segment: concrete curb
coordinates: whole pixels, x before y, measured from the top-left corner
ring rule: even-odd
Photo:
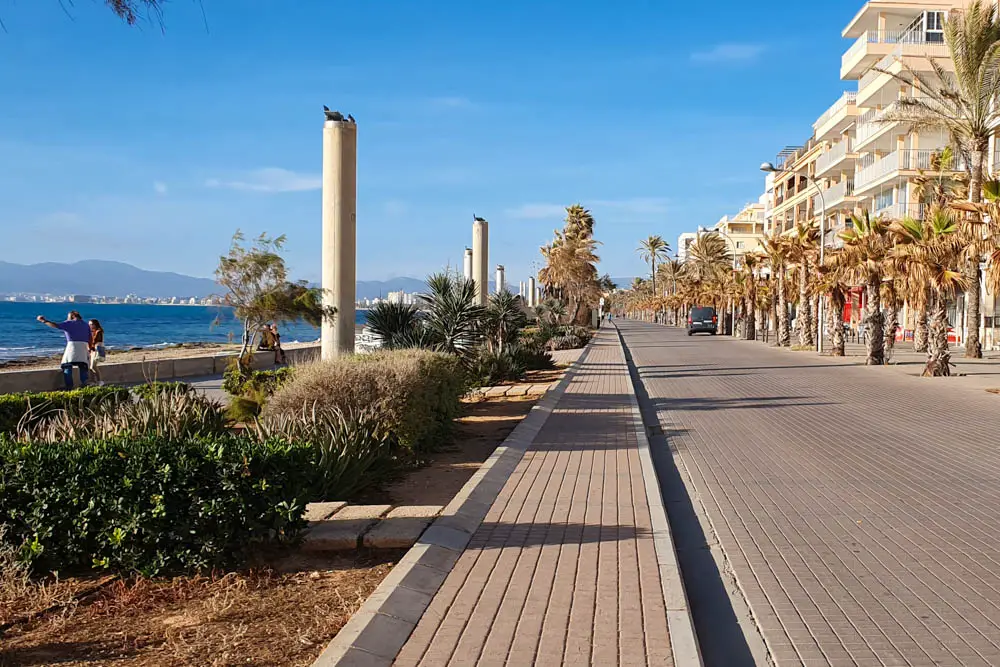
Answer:
[[[636,378],[632,373],[632,365],[628,360],[624,339],[616,324],[616,331],[623,355],[629,368],[631,390],[629,394],[649,510],[667,617],[669,635],[675,667],[703,667],[703,662],[672,535],[663,500],[662,492],[651,456],[649,442],[636,395],[635,386]]]
[[[469,480],[435,520],[313,663],[313,667],[390,667],[443,582],[451,571],[524,454],[542,428],[591,349],[590,343],[554,388],[548,391]]]

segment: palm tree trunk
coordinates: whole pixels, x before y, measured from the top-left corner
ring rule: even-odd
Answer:
[[[829,324],[832,344],[831,355],[837,357],[845,357],[845,340],[842,316],[846,301],[846,295],[841,289],[835,288],[831,292],[830,298],[831,304],[829,316],[828,320]]]
[[[919,352],[927,352],[928,348],[928,315],[926,303],[922,303],[916,308],[915,317],[914,346],[914,351]]]
[[[655,256],[651,256],[651,280],[652,294],[654,298],[657,296],[656,285],[656,261]]]
[[[755,340],[756,336],[756,286],[751,284],[744,307],[745,314],[744,329],[744,336],[745,340]]]
[[[981,319],[981,294],[980,285],[981,275],[979,257],[967,263],[965,275],[969,285],[966,295],[966,315],[967,329],[965,358],[982,358],[982,347],[979,333],[979,327]],[[970,160],[970,172],[969,195],[970,201],[975,203],[981,200],[983,177],[983,170],[988,144],[981,146],[974,146],[968,153]]]
[[[812,313],[812,304],[808,292],[808,262],[803,261],[799,273],[799,312],[797,316],[797,325],[800,346],[809,347],[815,345],[814,329],[814,325]]]
[[[937,377],[950,376],[950,353],[947,334],[948,325],[947,318],[947,300],[943,294],[937,293],[934,297],[933,314],[930,325],[930,332],[928,344],[928,358],[923,375]]]
[[[785,282],[784,277],[780,272],[777,278],[777,322],[778,326],[777,337],[778,346],[783,347],[789,347],[791,335],[789,324],[787,298],[785,291]]]
[[[881,307],[880,281],[873,281],[866,286],[866,298],[865,319],[867,336],[867,365],[885,365],[884,343],[884,318]]]
[[[886,357],[886,364],[892,358],[898,329],[898,320],[900,307],[898,301],[893,300],[888,306],[888,316],[884,325],[885,329],[884,334],[885,343],[884,345]]]

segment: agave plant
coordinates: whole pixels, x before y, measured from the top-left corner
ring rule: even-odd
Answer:
[[[418,309],[411,305],[391,302],[380,302],[368,311],[367,318],[367,326],[381,341],[382,347],[388,349],[397,349],[409,347],[413,347],[412,343],[417,332],[421,325]]]
[[[527,317],[522,308],[520,298],[507,291],[492,294],[485,310],[483,321],[483,329],[488,347],[492,351],[502,354],[505,348],[516,341],[520,331],[527,323]]]
[[[385,473],[392,462],[395,440],[388,425],[374,410],[343,411],[335,407],[322,408],[313,405],[303,407],[299,412],[282,412],[258,421],[250,426],[252,435],[263,440],[279,440],[294,444],[308,444],[315,448],[317,456],[317,473],[314,497],[318,499],[343,499],[372,483],[372,477]]]

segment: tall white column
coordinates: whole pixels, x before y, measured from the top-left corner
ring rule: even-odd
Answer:
[[[464,260],[463,275],[466,280],[472,280],[473,276],[473,252],[471,248],[465,248],[464,255]]]
[[[530,277],[528,281],[528,299],[527,297],[529,307],[535,307],[537,304],[537,297],[536,282],[534,277]]]
[[[519,291],[518,293],[521,298],[524,299],[525,291],[525,282],[523,281],[519,281]]]
[[[357,127],[353,120],[333,120],[327,119],[323,129],[322,213],[322,281],[324,306],[337,308],[333,318],[324,318],[321,331],[321,350],[323,359],[332,359],[342,355],[353,354],[355,349],[356,252],[356,191]]]
[[[506,290],[505,269],[504,265],[497,265],[496,270],[496,293],[500,294]]]
[[[488,248],[489,244],[488,237],[488,222],[481,218],[475,218],[473,225],[473,273],[472,277],[476,284],[477,304],[486,305],[488,298],[488,281],[489,277],[488,270]]]

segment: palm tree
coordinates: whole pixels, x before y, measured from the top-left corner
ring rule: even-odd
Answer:
[[[853,284],[863,284],[865,288],[866,303],[864,320],[867,336],[867,353],[866,364],[871,365],[885,365],[884,318],[881,305],[881,286],[886,270],[886,261],[892,245],[887,221],[880,217],[872,218],[867,209],[861,215],[851,214],[852,226],[840,234],[845,246],[836,256],[836,268],[841,269],[846,279]]]
[[[690,245],[685,270],[688,276],[697,281],[706,282],[716,281],[732,268],[732,258],[728,244],[717,232],[708,232],[699,235]]]
[[[506,347],[515,342],[519,332],[527,323],[527,317],[522,308],[520,298],[507,290],[491,295],[483,317],[483,332],[486,337],[488,349],[497,354],[503,354]]]
[[[742,255],[741,265],[743,280],[742,298],[744,311],[744,340],[756,340],[756,319],[758,299],[757,294],[758,283],[757,272],[762,261],[759,255],[750,253]]]
[[[830,303],[827,319],[827,327],[830,332],[831,342],[831,356],[838,357],[844,357],[846,353],[843,320],[843,314],[851,285],[844,277],[844,271],[838,267],[838,255],[841,251],[837,249],[827,251],[824,265],[819,268],[819,274],[817,286],[819,293],[829,295]]]
[[[666,290],[666,285],[670,284],[670,296],[676,296],[678,281],[683,278],[684,263],[675,257],[669,258],[659,266],[658,272]],[[678,316],[676,304],[676,299],[670,302],[672,305],[674,325],[677,326]]]
[[[409,347],[414,334],[420,325],[419,310],[412,305],[385,301],[380,301],[367,312],[367,326],[375,336],[380,339],[382,347],[386,349],[396,349]]]
[[[652,290],[654,295],[657,294],[656,285],[656,269],[657,262],[666,259],[670,250],[669,244],[659,235],[652,235],[640,242],[640,246],[636,249],[642,259],[650,264],[651,268]]]
[[[461,356],[467,356],[475,352],[476,347],[481,338],[481,325],[485,311],[483,307],[476,304],[476,287],[474,281],[444,273],[429,276],[427,282],[429,293],[418,297],[429,308],[423,325],[427,336],[437,350]]]
[[[1000,121],[1000,106],[996,103],[1000,95],[1000,19],[991,1],[971,0],[967,8],[951,11],[944,25],[944,35],[956,71],[952,75],[937,60],[929,59],[935,77],[927,77],[904,63],[902,73],[891,75],[909,86],[919,88],[921,96],[901,98],[883,117],[885,121],[901,121],[910,123],[914,129],[933,128],[947,133],[965,159],[969,178],[969,202],[980,202],[989,140]],[[967,318],[970,324],[966,342],[966,357],[982,358],[982,350],[979,334],[980,312],[980,257],[972,257],[966,262],[967,302]]]
[[[791,252],[791,258],[798,267],[799,293],[799,302],[796,320],[800,347],[811,347],[815,345],[815,328],[810,291],[811,268],[815,263],[814,257],[817,253],[818,229],[811,224],[799,223],[794,229],[794,233],[789,239],[789,248]]]
[[[765,240],[763,245],[769,266],[775,294],[774,305],[776,310],[777,344],[781,347],[788,347],[790,343],[790,332],[786,288],[785,281],[791,252],[788,241],[776,232],[769,238]]]
[[[563,230],[555,230],[553,241],[540,249],[547,265],[539,271],[539,278],[549,295],[565,299],[570,303],[569,315],[572,322],[589,322],[591,308],[596,307],[602,293],[596,266],[600,259],[596,254],[596,249],[599,244],[593,237],[594,220],[590,212],[578,205],[567,207],[566,223]]]
[[[891,230],[897,242],[892,251],[894,258],[905,264],[911,271],[931,287],[933,294],[933,313],[931,321],[927,363],[923,374],[929,376],[950,376],[950,355],[947,333],[948,328],[947,315],[948,298],[966,286],[967,277],[958,269],[962,264],[964,254],[960,226],[954,213],[936,206],[923,222],[908,217],[892,224]]]

